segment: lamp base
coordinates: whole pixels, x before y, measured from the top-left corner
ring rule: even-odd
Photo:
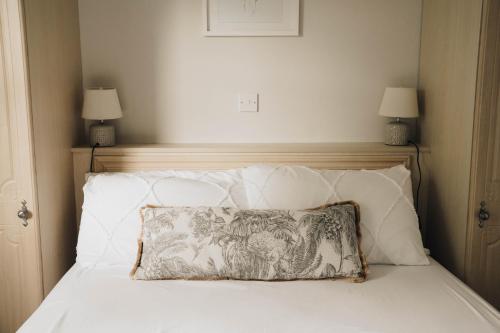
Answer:
[[[99,143],[99,147],[109,147],[115,145],[115,129],[113,125],[108,125],[101,122],[91,126],[89,136],[91,146],[94,146]]]
[[[396,120],[387,124],[385,130],[385,144],[393,146],[404,146],[408,145],[409,127],[408,125],[398,120]]]

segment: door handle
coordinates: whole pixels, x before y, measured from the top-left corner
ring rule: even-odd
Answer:
[[[481,200],[479,212],[478,218],[479,216],[479,227],[482,228],[484,227],[486,221],[489,220],[490,216],[489,212],[486,207],[486,202]]]
[[[21,224],[25,227],[29,226],[28,225],[28,220],[31,216],[31,215],[26,205],[28,203],[24,200],[20,203],[22,203],[22,206],[20,210],[18,210],[17,215],[18,218],[22,220]]]

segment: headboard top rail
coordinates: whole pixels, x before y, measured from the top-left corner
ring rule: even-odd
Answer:
[[[382,143],[376,142],[368,142],[346,143],[340,142],[338,143],[284,143],[268,144],[264,143],[244,144],[237,143],[233,144],[132,144],[118,145],[113,147],[99,148],[98,154],[114,155],[129,154],[138,154],[142,153],[153,154],[176,153],[283,153],[301,153],[305,154],[314,153],[347,154],[347,155],[372,153],[375,154],[403,154],[414,153],[415,149],[411,146],[388,146]],[[91,147],[86,146],[72,148],[72,153],[84,153],[90,151]],[[422,152],[428,152],[428,148],[421,147]]]

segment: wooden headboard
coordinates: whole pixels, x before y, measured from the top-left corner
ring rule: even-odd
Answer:
[[[125,145],[103,148],[97,148],[94,155],[94,172],[122,172],[144,170],[184,169],[193,170],[221,170],[247,166],[253,164],[263,163],[301,165],[321,169],[371,169],[384,168],[402,164],[412,170],[414,191],[418,180],[416,169],[416,153],[414,147],[406,146],[401,147],[387,146],[381,143],[327,143],[323,144],[175,144],[153,145]],[[89,172],[91,148],[87,147],[72,148],[74,167],[75,196],[77,211],[77,219],[79,223],[83,198],[82,188],[85,182],[85,174]],[[422,225],[425,226],[425,221],[427,202],[427,177],[425,173],[427,156],[429,152],[427,148],[421,148],[421,163],[424,171],[420,198],[419,214],[422,218]]]

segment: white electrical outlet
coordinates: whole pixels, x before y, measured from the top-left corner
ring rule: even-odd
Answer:
[[[238,103],[238,108],[239,112],[258,112],[259,97],[257,93],[241,93],[239,94]]]

